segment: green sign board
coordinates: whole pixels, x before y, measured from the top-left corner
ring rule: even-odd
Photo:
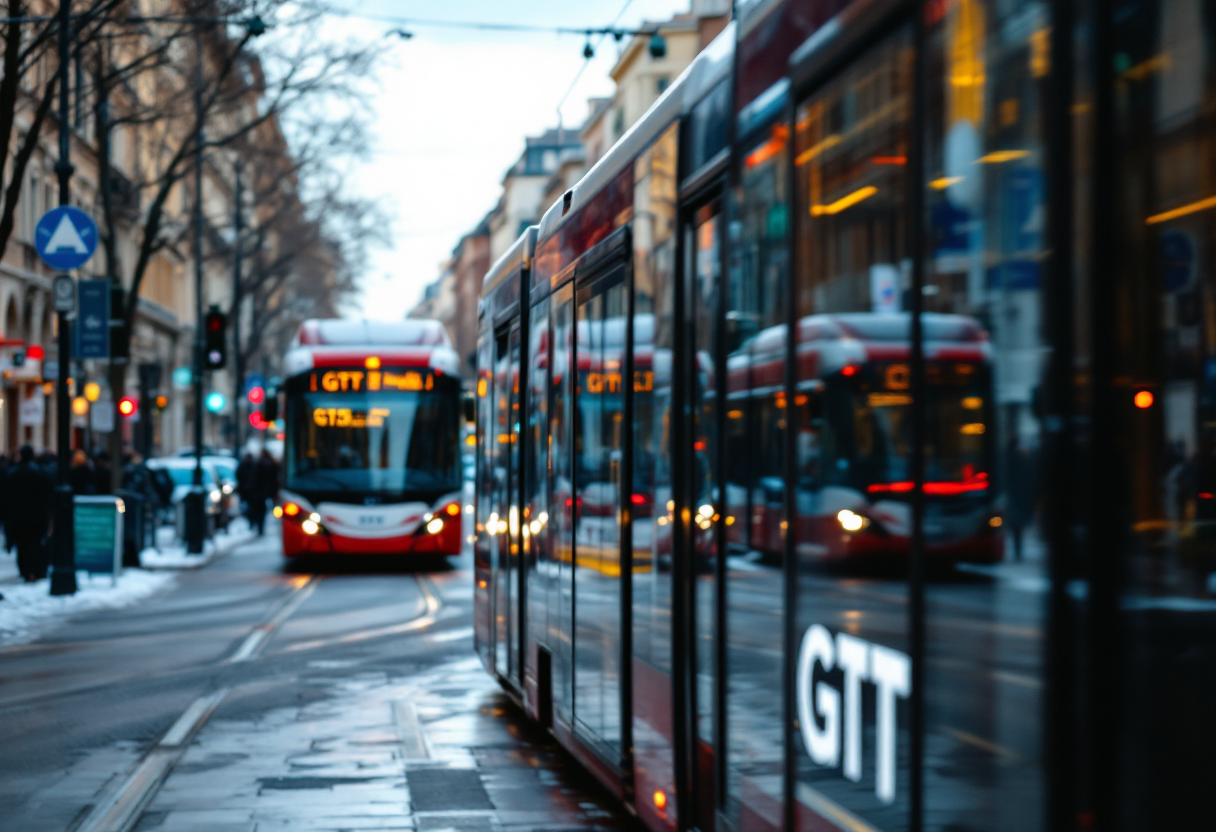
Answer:
[[[77,569],[94,573],[118,575],[121,571],[122,555],[124,505],[120,498],[108,496],[76,496],[74,500],[74,520],[75,564]]]

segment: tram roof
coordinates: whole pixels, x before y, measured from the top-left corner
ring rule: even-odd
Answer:
[[[451,348],[451,343],[445,327],[440,321],[432,319],[408,319],[400,321],[374,321],[363,319],[309,319],[302,322],[291,347],[322,347],[333,346],[352,347],[363,346],[436,347]]]
[[[565,195],[554,203],[543,215],[538,231],[538,239],[545,239],[555,233],[568,218],[574,215],[606,185],[612,181],[665,129],[678,118],[686,114],[731,71],[735,40],[735,25],[733,21],[703,50],[648,110],[572,188],[569,208],[563,213]]]
[[[490,267],[483,280],[482,295],[486,295],[510,274],[519,268],[530,268],[537,238],[537,226],[529,226],[504,254]]]

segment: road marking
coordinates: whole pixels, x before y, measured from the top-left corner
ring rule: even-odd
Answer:
[[[437,590],[425,576],[415,576],[423,596],[425,611],[420,616],[402,623],[358,631],[339,636],[296,643],[283,648],[280,653],[292,653],[301,651],[348,644],[424,629],[434,624],[443,605]]]
[[[174,765],[184,752],[184,748],[157,748],[152,751],[120,787],[96,805],[76,832],[125,832],[132,829]]]
[[[199,698],[192,703],[162,738],[158,744],[162,747],[175,747],[183,745],[199,726],[206,721],[228,692],[228,688],[222,688],[208,695]]]
[[[96,804],[76,832],[130,832],[186,750],[189,739],[200,730],[227,694],[229,688],[223,688],[197,699],[185,710],[125,781]],[[227,661],[232,663],[249,661],[258,655],[270,636],[316,589],[321,580],[314,576],[301,576],[290,581],[293,589],[290,595],[276,606],[265,622],[252,631]]]
[[[432,755],[423,729],[413,704],[405,701],[394,701],[392,705],[392,712],[405,760],[429,760]]]
[[[231,663],[245,662],[257,657],[275,630],[293,614],[315,591],[321,580],[315,576],[299,576],[291,581],[294,590],[276,609],[267,620],[251,632],[227,661]]]

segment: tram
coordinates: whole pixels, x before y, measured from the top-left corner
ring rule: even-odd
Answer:
[[[310,554],[459,554],[462,548],[460,439],[463,420],[458,359],[440,321],[410,320],[395,323],[347,320],[305,320],[284,359],[285,426],[284,479],[280,495],[284,555],[289,558]]]
[[[1111,4],[986,0],[745,0],[735,18],[630,130],[489,269],[480,301],[476,391],[475,644],[482,663],[512,697],[651,830],[965,830],[1200,828],[1210,823],[1203,784],[1216,778],[1215,540],[1209,511],[1216,484],[1216,318],[1210,312],[1215,180],[1207,159],[1216,17],[1198,0],[1136,0]]]

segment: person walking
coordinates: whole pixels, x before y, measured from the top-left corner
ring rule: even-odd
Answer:
[[[259,536],[263,535],[268,500],[272,500],[277,496],[278,488],[278,465],[267,451],[263,449],[255,467],[253,487],[253,498],[250,502],[251,510],[250,522],[255,526]]]
[[[238,465],[236,473],[236,488],[241,504],[242,513],[252,528],[254,524],[253,520],[252,509],[254,482],[256,471],[256,462],[252,454],[247,451]]]
[[[46,577],[48,566],[46,539],[53,511],[53,487],[50,477],[34,463],[34,449],[28,444],[21,447],[19,464],[9,472],[2,487],[5,528],[16,546],[18,567],[22,579],[29,583]]]
[[[75,495],[91,495],[96,493],[95,484],[95,474],[89,458],[85,451],[78,449],[73,453],[68,476],[68,483]]]

